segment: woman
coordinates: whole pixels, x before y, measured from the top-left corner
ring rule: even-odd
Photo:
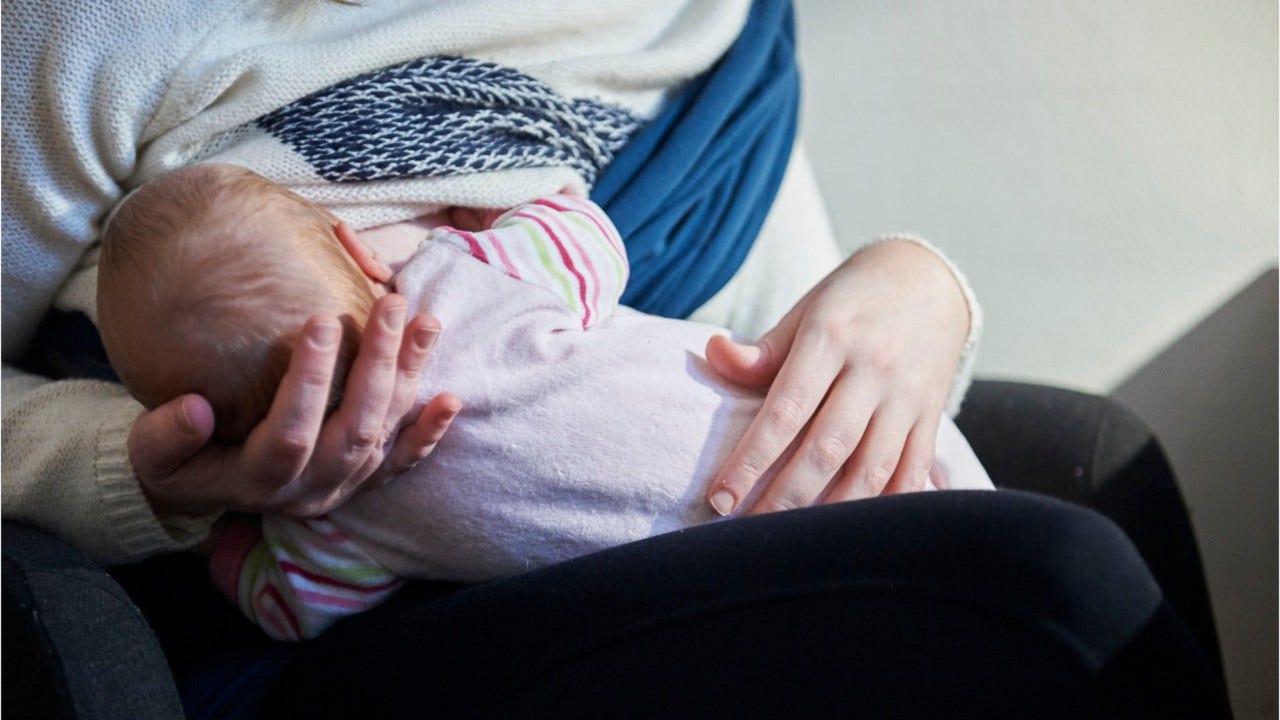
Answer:
[[[125,190],[171,167],[210,157],[255,167],[363,227],[410,217],[425,205],[486,205],[600,178],[594,192],[634,242],[686,232],[639,208],[655,183],[716,186],[697,170],[741,163],[759,171],[720,179],[736,191],[710,195],[708,221],[746,215],[712,266],[734,268],[765,221],[754,263],[759,273],[814,226],[791,226],[785,188],[771,226],[763,217],[786,166],[794,120],[794,86],[787,86],[790,41],[782,3],[697,3],[650,3],[505,4],[237,5],[109,6],[94,12],[32,4],[5,9],[5,361],[16,363],[49,304],[92,314],[92,228]],[[445,594],[425,585],[277,662],[275,672],[256,671],[260,691],[200,706],[184,686],[190,714],[246,711],[264,695],[267,712],[404,714],[411,707],[456,714],[688,714],[700,709],[823,713],[853,706],[971,709],[990,717],[1059,695],[1064,714],[1117,705],[1139,696],[1122,661],[1159,625],[1161,601],[1123,535],[1083,513],[1022,498],[914,497],[777,514],[641,543],[513,579]],[[240,448],[207,447],[213,424],[207,403],[191,394],[145,414],[114,385],[48,380],[5,368],[5,517],[41,526],[111,564],[199,543],[214,516],[228,509],[314,516],[368,484],[385,482],[429,453],[440,429],[427,420],[404,429],[385,426],[405,408],[430,340],[371,322],[342,406],[326,420],[323,405],[332,352],[306,339],[333,320],[317,316],[301,330],[287,378],[268,418]],[[939,417],[964,392],[978,321],[957,278],[940,257],[910,242],[890,241],[862,249],[809,292],[756,344],[710,347],[708,362],[733,380],[770,387],[768,402],[713,486],[708,502],[736,504],[789,443],[801,448],[754,510],[762,512],[919,489]],[[335,106],[348,138],[367,105],[365,74],[438,55],[479,58],[542,81],[573,102],[566,112],[599,139],[590,153],[573,147],[542,165],[499,165],[495,172],[400,174],[394,142],[383,165],[367,164],[368,146],[333,156],[339,141],[307,145]],[[637,278],[656,277],[651,297],[623,298],[643,309],[663,309],[672,284],[696,286],[682,310],[704,303],[728,278],[681,273],[670,252],[633,252]],[[718,97],[726,107],[784,107],[781,133],[751,133],[732,117],[706,118]],[[998,691],[977,697],[963,691],[987,666],[970,662],[976,644],[981,658],[1017,654]],[[710,142],[682,144],[689,127],[754,141],[748,157],[720,157]],[[1073,546],[1114,561],[1099,578],[1059,560]],[[1100,586],[1124,609],[1081,617],[1075,610]],[[1047,587],[1029,625],[1011,590]],[[722,56],[741,59],[727,79],[706,71]],[[1007,537],[1048,552],[1049,560],[1022,557]],[[1060,629],[1073,653],[1041,636],[1045,627]],[[394,73],[377,77],[379,91],[404,79]],[[374,311],[391,313],[401,301],[391,296]],[[974,632],[977,615],[1000,631]],[[1009,534],[996,538],[986,529],[998,521]],[[409,328],[435,329],[425,316]]]

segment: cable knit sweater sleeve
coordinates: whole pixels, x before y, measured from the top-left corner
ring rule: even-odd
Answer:
[[[3,500],[5,518],[35,525],[86,551],[98,561],[110,564],[136,560],[159,552],[192,546],[207,533],[209,519],[174,517],[159,521],[151,511],[124,452],[128,430],[142,408],[117,385],[96,381],[52,382],[5,367],[3,382],[3,447],[4,467]],[[67,407],[75,407],[76,417],[67,417]]]

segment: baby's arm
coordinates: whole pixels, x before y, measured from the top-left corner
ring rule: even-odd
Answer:
[[[217,587],[273,639],[295,641],[314,637],[341,618],[370,609],[383,601],[404,582],[382,568],[325,517],[299,520],[275,516],[235,520],[219,534],[210,561],[211,574]]]
[[[584,328],[599,322],[610,315],[616,307],[629,275],[629,268],[624,246],[616,229],[603,210],[588,200],[565,195],[554,195],[499,213],[453,209],[450,216],[456,227],[439,227],[434,230],[434,237],[464,248],[476,258],[502,270],[511,277],[541,286],[558,296],[580,317]],[[465,229],[478,224],[488,228],[474,231]]]

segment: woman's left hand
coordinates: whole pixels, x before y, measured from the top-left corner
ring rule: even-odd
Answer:
[[[742,345],[720,335],[710,341],[705,352],[711,368],[731,381],[745,386],[769,388],[764,404],[708,490],[708,501],[721,515],[733,511],[794,441],[799,445],[748,513],[752,514],[923,489],[934,461],[935,437],[969,327],[968,307],[959,285],[945,264],[931,252],[907,240],[890,240],[864,247],[819,283],[771,330],[754,345]]]

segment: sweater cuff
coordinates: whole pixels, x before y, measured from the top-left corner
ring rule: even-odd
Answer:
[[[968,331],[957,366],[957,370],[944,409],[948,417],[954,418],[959,412],[963,400],[971,383],[983,324],[983,312],[967,279],[957,266],[938,248],[923,238],[907,233],[895,233],[876,237],[869,245],[892,240],[901,240],[910,242],[929,251],[945,265],[960,287],[968,309],[970,321]]]
[[[114,527],[121,546],[129,556],[139,558],[192,547],[207,535],[218,513],[197,517],[177,515],[158,518],[152,509],[133,470],[127,454],[127,440],[130,429],[140,412],[133,410],[107,421],[99,432],[94,461],[94,476],[101,496],[103,513],[110,525]]]

